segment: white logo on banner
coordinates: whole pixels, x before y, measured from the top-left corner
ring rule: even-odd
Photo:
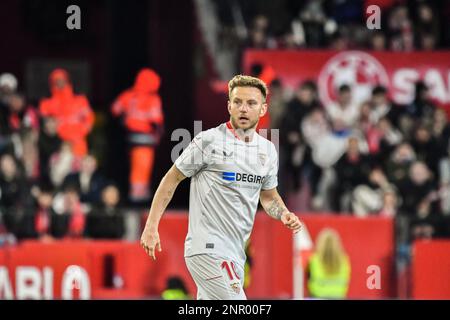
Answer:
[[[338,54],[329,59],[320,72],[318,79],[319,94],[321,102],[326,106],[336,100],[336,91],[341,85],[346,84],[352,88],[354,102],[358,104],[366,100],[370,97],[372,89],[374,85],[380,84],[388,88],[389,84],[389,80],[386,72],[382,64],[371,55],[360,51],[346,51]]]
[[[54,299],[54,287],[53,283],[54,277],[54,273],[52,268],[47,266],[41,269],[33,266],[17,266],[15,270],[15,296],[14,294],[10,276],[7,268],[0,265],[0,299]],[[73,299],[73,289],[79,289],[79,299],[89,299],[91,296],[90,278],[86,270],[80,266],[70,265],[65,271],[62,277],[61,288],[61,295],[62,299]]]

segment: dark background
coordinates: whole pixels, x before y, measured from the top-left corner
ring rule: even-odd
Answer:
[[[193,5],[191,1],[159,0],[137,0],[117,1],[109,0],[91,1],[8,0],[0,2],[1,57],[0,70],[13,73],[19,78],[19,90],[26,94],[31,104],[37,106],[40,98],[48,95],[48,74],[54,67],[63,66],[71,73],[75,91],[86,93],[96,114],[96,124],[89,141],[91,150],[98,158],[102,169],[107,176],[114,179],[121,187],[123,195],[127,194],[128,160],[123,130],[115,120],[110,117],[110,106],[119,93],[131,86],[138,70],[144,67],[151,67],[159,73],[162,79],[160,91],[165,117],[165,134],[157,151],[154,170],[153,191],[167,169],[171,166],[170,151],[177,142],[170,141],[170,133],[177,128],[185,128],[193,133],[194,101],[194,79],[193,58],[195,43],[195,25]],[[67,6],[77,4],[81,10],[81,30],[68,30],[65,22],[69,16],[66,12]],[[187,206],[188,190],[186,181],[174,197],[172,207]]]

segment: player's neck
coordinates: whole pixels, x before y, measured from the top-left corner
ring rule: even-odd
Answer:
[[[254,137],[254,134],[256,129],[256,125],[253,127],[246,129],[244,129],[238,128],[238,126],[234,124],[232,119],[231,118],[229,122],[231,127],[232,128],[230,128],[238,139],[247,143],[252,141]]]

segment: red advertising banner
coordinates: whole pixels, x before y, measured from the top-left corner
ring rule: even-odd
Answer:
[[[66,240],[48,243],[36,241],[27,241],[15,246],[0,248],[0,299],[73,299],[138,298],[159,297],[166,285],[167,278],[177,276],[184,280],[190,293],[195,296],[195,285],[187,270],[184,260],[184,244],[188,223],[188,214],[184,212],[166,213],[161,222],[159,231],[163,251],[157,254],[157,262],[152,261],[137,242],[113,241]],[[313,240],[323,227],[335,228],[340,234],[351,261],[352,273],[348,297],[353,298],[385,298],[394,296],[393,258],[394,248],[392,220],[376,217],[360,218],[328,215],[301,215]],[[292,299],[294,287],[293,281],[294,249],[292,232],[288,230],[278,221],[274,220],[262,212],[258,212],[251,237],[251,250],[252,262],[250,286],[245,291],[249,298],[261,298]],[[379,266],[381,283],[379,288],[369,288],[367,282],[372,274],[368,271],[371,266]]]
[[[413,100],[415,91],[414,83],[421,79],[429,86],[431,97],[442,107],[448,108],[450,104],[450,51],[398,53],[390,52],[342,51],[341,52],[331,51],[246,50],[243,59],[243,68],[245,73],[249,73],[253,64],[259,64],[272,67],[276,75],[284,85],[295,88],[303,81],[308,79],[317,80],[320,99],[325,106],[330,102],[335,100],[335,89],[345,83],[352,87],[356,103],[368,99],[372,87],[376,84],[382,84],[388,88],[391,99],[397,104],[408,104]]]
[[[428,241],[419,241],[414,244],[412,254],[412,270],[413,298],[418,299],[450,299],[450,240],[438,240]]]

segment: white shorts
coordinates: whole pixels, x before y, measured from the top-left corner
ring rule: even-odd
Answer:
[[[184,258],[185,259],[187,267],[197,287],[197,300],[246,300],[246,296],[243,289],[244,277],[244,269],[235,262],[228,259],[209,254],[200,254]]]

